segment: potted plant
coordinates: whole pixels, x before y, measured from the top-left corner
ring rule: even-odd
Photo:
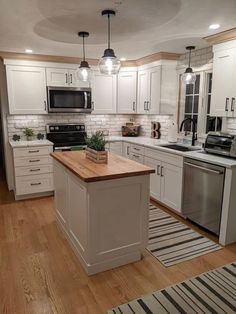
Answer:
[[[35,133],[34,133],[33,129],[29,128],[25,128],[23,132],[26,137],[27,141],[33,140],[34,138]]]
[[[108,154],[106,150],[105,151],[105,146],[107,142],[103,133],[104,132],[98,131],[97,132],[92,134],[91,136],[86,138],[86,145],[87,143],[86,152],[86,158],[87,158],[95,162],[96,163],[107,163],[108,159]]]

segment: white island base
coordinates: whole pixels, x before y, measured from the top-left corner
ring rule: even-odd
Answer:
[[[119,266],[140,260],[142,252],[147,247],[148,237],[149,191],[149,174],[94,182],[85,182],[83,181],[60,163],[54,160],[55,203],[55,211],[57,220],[62,229],[88,275],[90,275],[110,269]]]

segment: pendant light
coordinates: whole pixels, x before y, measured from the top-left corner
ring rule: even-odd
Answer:
[[[119,71],[121,64],[120,60],[115,56],[114,50],[110,48],[110,16],[115,16],[115,11],[113,10],[103,10],[101,14],[102,14],[102,16],[106,15],[108,19],[108,47],[109,48],[105,49],[104,54],[100,60],[98,64],[100,71],[103,74],[117,74]]]
[[[76,73],[78,80],[85,82],[86,82],[90,81],[91,77],[91,69],[87,61],[85,61],[85,49],[84,38],[89,36],[89,33],[84,31],[82,31],[78,33],[78,36],[83,38],[83,59],[80,64],[79,68],[78,68]]]
[[[182,82],[187,85],[188,84],[194,84],[196,79],[196,74],[192,71],[194,70],[190,67],[191,61],[191,51],[195,49],[195,46],[187,46],[186,49],[187,50],[189,51],[189,58],[188,69],[187,67],[183,75],[182,76]]]

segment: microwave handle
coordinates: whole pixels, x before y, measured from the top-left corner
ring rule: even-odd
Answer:
[[[85,104],[84,109],[87,109],[88,102],[87,97],[88,99],[87,94],[87,92],[84,92],[85,100]]]

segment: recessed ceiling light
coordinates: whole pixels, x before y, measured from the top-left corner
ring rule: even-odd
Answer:
[[[220,28],[220,25],[218,24],[211,24],[209,27],[209,29],[215,30],[216,29]]]
[[[128,60],[124,57],[120,58],[120,61],[124,61]]]
[[[33,50],[31,49],[25,49],[25,53],[33,53]]]

